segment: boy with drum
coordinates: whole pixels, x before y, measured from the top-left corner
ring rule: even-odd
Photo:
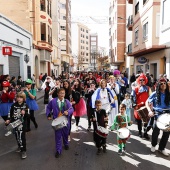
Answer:
[[[126,143],[127,140],[130,136],[130,132],[127,127],[131,125],[133,122],[129,120],[129,116],[126,115],[126,105],[124,104],[120,104],[119,111],[121,112],[115,117],[114,122],[113,126],[112,124],[111,130],[118,129],[116,130],[120,130],[121,129],[120,133],[122,133],[122,135],[120,134],[117,135],[118,149],[119,147],[118,154],[121,155],[122,155],[123,151],[125,151]],[[119,131],[118,132],[119,134]]]
[[[58,97],[57,98],[53,98],[49,103],[47,107],[46,114],[49,120],[51,119],[51,114],[50,114],[53,109],[53,119],[56,119],[62,116],[66,116],[67,120],[69,117],[73,112],[74,111],[72,106],[69,100],[65,99],[64,100],[65,94],[65,90],[63,88],[59,88],[57,92]],[[55,156],[56,158],[60,157],[62,150],[62,138],[64,144],[65,150],[68,150],[69,148],[68,141],[69,129],[70,125],[70,121],[68,121],[68,124],[62,128],[57,130],[55,130],[55,134],[56,152]]]
[[[92,116],[91,121],[93,122],[94,128],[94,140],[96,144],[97,149],[98,147],[97,154],[97,155],[101,154],[102,148],[100,147],[103,147],[103,152],[106,153],[106,139],[108,132],[107,127],[108,119],[108,115],[107,115],[105,110],[100,108],[102,107],[102,102],[100,100],[96,100],[95,103],[95,107],[94,111],[91,116]],[[103,127],[103,132],[101,131],[99,131],[97,127],[100,127],[98,126]]]
[[[26,101],[26,96],[24,92],[20,92],[16,95],[16,100],[18,101],[11,106],[10,113],[10,121],[9,118],[6,122],[6,124],[12,123],[18,120],[19,120],[23,123],[20,124],[16,127],[14,129],[15,134],[18,145],[18,150],[17,148],[16,152],[21,152],[21,158],[24,159],[27,157],[26,150],[26,123],[27,117],[29,113],[29,109],[28,106],[25,101]]]

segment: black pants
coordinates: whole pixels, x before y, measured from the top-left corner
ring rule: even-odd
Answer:
[[[96,147],[99,148],[102,146],[106,146],[106,138],[104,138],[96,134],[95,130],[93,136],[94,134],[94,140],[96,144]]]
[[[21,152],[26,151],[26,140],[25,129],[23,128],[20,129],[16,128],[15,131],[15,135],[18,146],[21,150]]]
[[[164,150],[168,141],[169,136],[170,132],[163,132],[161,139],[159,143],[159,150]],[[157,145],[159,133],[160,133],[160,129],[155,125],[153,129],[152,136],[152,142],[151,142],[154,147]]]
[[[69,129],[69,136],[71,132],[71,125],[72,127],[71,123],[72,117],[72,113],[69,119],[70,126]]]
[[[31,130],[30,129],[30,120],[33,122],[35,127],[36,127],[37,124],[34,116],[34,110],[30,110],[30,114],[27,118],[27,131]]]
[[[93,113],[93,108],[87,105],[87,111],[88,123],[88,127],[91,127],[91,122],[90,120],[91,116],[92,111]]]
[[[139,119],[135,119],[137,123],[138,127],[138,130],[140,134],[142,131],[142,123],[143,125],[144,127],[144,133],[147,133],[151,128],[151,126],[148,127],[147,125],[149,124],[145,123],[144,124],[142,122],[143,121]]]
[[[80,120],[80,116],[75,116],[76,124],[77,127],[78,125]]]

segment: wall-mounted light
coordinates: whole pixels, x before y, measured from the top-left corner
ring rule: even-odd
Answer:
[[[27,64],[29,61],[30,60],[28,55],[26,55],[28,54],[24,55],[24,60]]]

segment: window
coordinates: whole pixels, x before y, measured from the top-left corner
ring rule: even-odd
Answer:
[[[143,6],[145,4],[147,0],[143,0]]]
[[[47,0],[47,12],[50,17],[51,17],[51,1],[49,0]]]
[[[61,3],[60,4],[60,8],[65,9],[66,9],[66,5]]]
[[[86,30],[86,33],[88,33],[88,30]]]
[[[91,37],[91,41],[96,41],[96,37]]]
[[[139,45],[138,44],[138,35],[139,31],[138,28],[135,32],[135,46]]]
[[[163,3],[163,8],[162,12],[163,10],[162,14],[163,12],[162,17],[162,25],[163,25],[168,22],[169,24],[169,9],[170,1],[168,0],[164,0]]]
[[[65,31],[66,29],[66,27],[64,26],[60,26],[60,29]]]
[[[88,42],[86,41],[87,46],[88,44]]]
[[[139,1],[135,6],[135,15],[138,13],[139,9]]]
[[[52,28],[51,30],[50,26],[48,26],[48,43],[52,45]]]
[[[148,22],[144,24],[143,27],[143,41],[147,40],[148,38]]]
[[[88,53],[86,53],[86,56],[88,56]]]
[[[45,0],[40,0],[40,7],[41,11],[45,11]]]
[[[86,47],[86,50],[88,50],[88,47]]]
[[[86,59],[86,62],[88,62],[88,59]]]
[[[45,23],[41,23],[41,41],[46,41],[46,24]]]
[[[88,39],[88,36],[86,36],[86,39]]]

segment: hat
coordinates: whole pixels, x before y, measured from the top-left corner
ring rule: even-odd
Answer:
[[[163,77],[167,77],[167,74],[164,74]]]
[[[148,80],[146,76],[142,73],[143,74],[139,74],[141,75],[136,79],[138,80],[136,80],[139,85],[140,83],[140,79],[144,79],[145,81],[145,86],[147,84]]]
[[[118,70],[114,70],[114,73],[113,71],[114,77],[116,75],[120,75],[120,71]]]
[[[165,82],[167,82],[167,80],[163,78],[159,78],[161,79],[158,79],[158,83]]]
[[[9,87],[10,85],[11,84],[7,81],[3,81],[2,84],[3,87]]]
[[[27,79],[25,83],[25,85],[27,85],[32,84],[32,80],[31,79]]]

